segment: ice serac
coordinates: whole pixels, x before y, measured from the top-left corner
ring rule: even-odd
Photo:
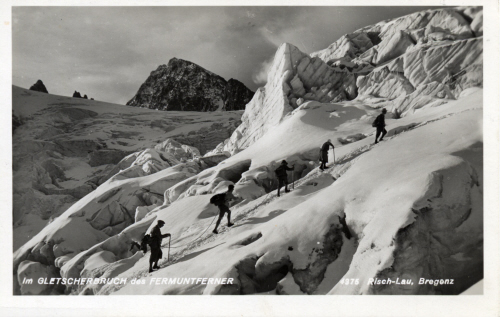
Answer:
[[[233,154],[253,144],[272,128],[276,126],[292,111],[305,101],[311,100],[323,102],[328,102],[354,99],[357,93],[356,86],[356,75],[348,70],[345,66],[328,65],[318,57],[312,57],[302,52],[296,47],[285,42],[278,49],[275,55],[273,63],[269,71],[267,84],[263,87],[258,89],[253,98],[247,106],[242,117],[242,123],[223,146],[217,147],[221,151],[226,151]]]
[[[243,84],[235,79],[230,79],[228,82],[223,78],[191,62],[176,58],[172,58],[167,65],[161,65],[154,71],[150,75],[147,79],[140,87],[137,93],[126,105],[133,106],[144,107],[152,109],[175,111],[193,111],[240,110],[245,109],[245,105],[250,101],[254,93]]]
[[[452,93],[453,98],[458,97],[463,90],[472,87],[481,87],[483,82],[482,78],[483,48],[482,37],[443,43],[439,45],[427,44],[415,47],[391,62],[382,67],[377,68],[369,75],[359,77],[357,81],[359,95],[370,95],[392,99],[412,94],[416,90],[432,83],[444,84]]]
[[[414,87],[436,81],[448,84],[453,90],[457,97],[464,89],[475,86],[482,86],[483,43],[483,37],[471,39],[456,41],[446,45],[436,46],[425,46],[409,52],[403,56],[404,68],[405,75]]]
[[[381,25],[379,37],[384,38],[390,37],[394,34],[400,31],[425,29],[427,34],[435,32],[443,32],[451,34],[457,38],[469,38],[473,36],[473,33],[470,27],[470,23],[454,8],[444,9],[428,10],[415,13],[391,20]]]
[[[311,56],[320,58],[326,62],[330,62],[338,60],[346,60],[350,61],[374,46],[378,41],[378,34],[375,32],[360,32],[343,35],[340,39],[333,43],[327,48],[311,54]]]
[[[311,54],[311,56],[316,56],[329,63],[339,60],[350,61],[354,63],[368,62],[374,65],[380,65],[402,54],[410,47],[420,42],[466,39],[482,35],[482,7],[471,7],[469,8],[449,8],[423,11],[414,13],[398,18],[384,21],[359,29],[352,33],[345,35],[325,49]]]
[[[481,36],[483,33],[483,12],[482,7],[465,7],[461,8],[458,8],[460,12],[468,19],[472,21],[470,26],[471,26],[472,31],[474,32],[476,36]]]
[[[391,36],[386,38],[378,45],[365,52],[358,57],[363,60],[370,63],[377,65],[393,59],[394,58],[399,56],[404,53],[407,49],[415,44],[410,35],[402,31],[399,31]]]
[[[242,117],[242,123],[233,134],[227,147],[235,150],[244,148],[253,143],[269,130],[269,128],[278,124],[287,113],[291,112],[293,108],[289,103],[285,84],[293,75],[293,66],[306,55],[297,48],[289,44],[282,44],[277,51],[271,68],[268,74],[268,81],[264,88],[259,88],[250,102],[247,106]]]
[[[363,100],[368,96],[385,99],[378,105],[388,107],[397,117],[406,115],[431,103],[435,106],[448,100],[457,98],[463,90],[472,87],[483,87],[483,49],[482,26],[482,7],[459,8],[454,8],[423,11],[361,29],[355,32],[365,32],[378,30],[381,42],[356,57],[352,62],[364,61],[376,66],[369,74],[361,74],[357,79],[358,99]]]
[[[201,156],[199,151],[194,147],[181,144],[172,139],[168,139],[152,148],[148,148],[144,150],[130,154],[122,159],[117,165],[108,167],[101,175],[97,182],[100,185],[112,177],[122,179],[146,176],[187,161]]]

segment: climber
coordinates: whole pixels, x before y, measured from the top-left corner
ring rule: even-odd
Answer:
[[[323,171],[327,168],[326,164],[328,163],[328,151],[331,145],[333,152],[334,150],[334,146],[331,142],[331,139],[327,139],[329,140],[323,144],[320,150],[320,159],[319,159],[321,163],[320,170]]]
[[[276,174],[278,179],[278,185],[277,196],[280,197],[280,189],[284,184],[285,186],[285,192],[289,192],[288,187],[287,189],[288,182],[288,178],[287,171],[290,170],[294,170],[294,165],[292,165],[292,169],[286,165],[288,164],[284,159],[281,164],[275,171]]]
[[[157,225],[152,229],[151,233],[151,237],[149,243],[151,249],[151,253],[149,263],[149,273],[153,272],[153,269],[159,269],[158,262],[162,258],[161,242],[163,238],[170,237],[170,233],[162,234],[160,229],[164,226],[165,222],[161,220],[158,220]],[[154,262],[154,267],[153,265]]]
[[[376,144],[379,142],[378,141],[382,141],[387,132],[385,128],[385,115],[387,112],[387,111],[384,107],[381,114],[377,116],[372,125],[374,127],[376,127],[376,136],[374,144]],[[381,134],[382,134],[381,138],[377,141],[377,140],[380,135]]]
[[[338,216],[340,224],[341,224],[341,228],[343,232],[347,239],[349,239],[353,236],[352,235],[350,231],[346,222],[346,215],[344,212],[343,217]]]
[[[211,201],[213,203],[219,208],[219,217],[216,223],[216,225],[213,231],[213,233],[218,234],[218,233],[217,229],[225,213],[227,213],[228,227],[230,227],[234,225],[235,224],[230,222],[231,212],[228,206],[230,205],[230,201],[232,201],[236,199],[236,198],[232,193],[234,189],[234,185],[229,185],[226,193],[216,195],[212,198],[217,198],[219,199],[215,203]]]
[[[137,250],[141,250],[141,247],[139,243],[135,241],[133,241],[131,242],[131,246],[129,250],[129,251],[134,252],[132,251],[136,248]]]
[[[147,253],[148,249],[148,245],[149,245],[151,241],[151,237],[149,234],[145,234],[141,240],[141,242],[133,241],[131,242],[131,246],[130,251],[133,251],[134,248],[136,248],[140,250],[145,254]]]

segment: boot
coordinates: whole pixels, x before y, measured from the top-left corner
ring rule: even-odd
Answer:
[[[228,225],[226,226],[230,227],[234,225],[234,223],[228,223]]]
[[[218,232],[215,228],[212,232],[215,234],[218,234]]]

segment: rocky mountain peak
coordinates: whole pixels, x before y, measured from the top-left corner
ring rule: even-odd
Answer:
[[[40,92],[47,93],[49,93],[48,92],[45,86],[42,81],[43,80],[37,80],[37,82],[28,89],[31,90]]]
[[[245,105],[252,99],[254,93],[250,90],[242,83],[234,79],[227,81],[220,76],[215,74],[192,62],[176,58],[172,58],[167,65],[163,64],[150,74],[146,81],[142,84],[137,93],[126,105],[136,106],[162,110],[177,111],[204,111],[227,110],[240,110],[245,109]]]

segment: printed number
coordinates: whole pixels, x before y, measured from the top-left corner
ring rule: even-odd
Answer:
[[[340,284],[347,285],[359,285],[359,279],[342,279],[340,282]]]

